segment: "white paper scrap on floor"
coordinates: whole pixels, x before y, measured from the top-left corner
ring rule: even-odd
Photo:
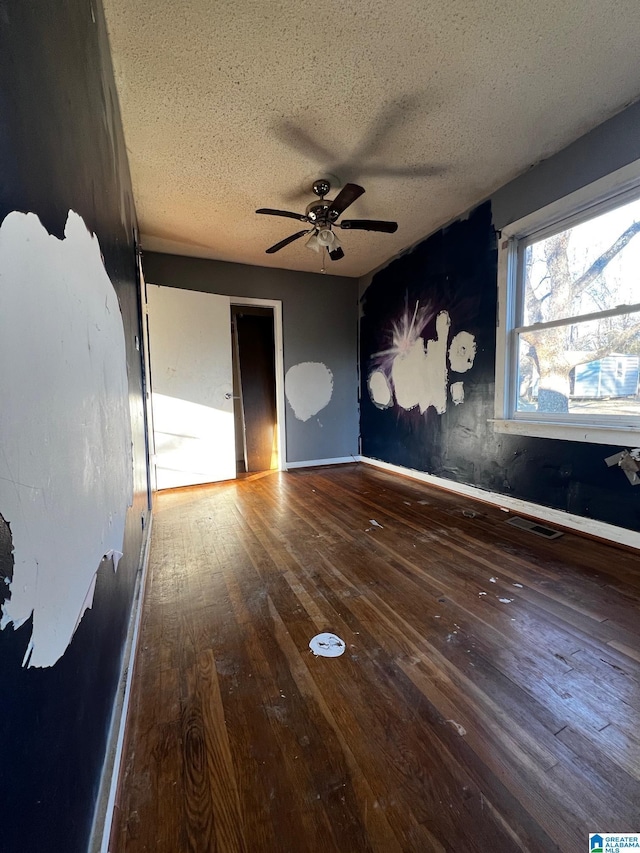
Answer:
[[[316,656],[331,657],[337,657],[343,654],[345,650],[345,644],[343,640],[331,633],[322,633],[313,637],[308,644],[310,648]]]

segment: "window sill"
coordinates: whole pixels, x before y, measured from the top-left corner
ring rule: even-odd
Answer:
[[[614,427],[566,423],[547,423],[523,420],[488,419],[493,425],[496,432],[518,435],[610,445],[637,446],[640,442],[640,432],[637,428],[624,426]]]

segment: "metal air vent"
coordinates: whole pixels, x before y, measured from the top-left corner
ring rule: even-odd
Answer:
[[[515,516],[506,521],[509,524],[518,528],[535,534],[541,536],[546,539],[555,539],[561,537],[564,533],[529,519],[521,517]]]

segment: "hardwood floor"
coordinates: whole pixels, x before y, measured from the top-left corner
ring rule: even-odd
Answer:
[[[290,851],[294,853],[428,851],[584,853],[590,831],[640,831],[640,558],[635,554],[570,534],[550,542],[504,524],[508,515],[497,509],[364,466],[351,465],[264,476],[159,496],[155,514],[150,567],[132,701],[126,761],[111,848],[116,853],[205,853],[209,851]],[[312,636],[328,629],[346,641],[346,654],[334,659],[315,657],[307,646]]]

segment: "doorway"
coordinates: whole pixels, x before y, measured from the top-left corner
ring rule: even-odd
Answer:
[[[231,313],[235,431],[236,443],[236,470],[239,475],[279,469],[279,457],[277,419],[274,308],[265,306],[231,304]]]
[[[284,361],[283,344],[283,323],[282,300],[231,296],[232,308],[248,316],[260,316],[260,311],[256,314],[250,313],[255,309],[266,309],[271,313],[263,316],[270,317],[273,330],[273,339],[272,350],[274,361],[275,408],[276,412],[275,434],[273,440],[273,446],[276,452],[272,453],[270,464],[278,470],[283,471],[287,470],[285,419]],[[240,400],[234,400],[234,416],[237,422],[241,415],[235,410],[240,408]],[[246,468],[245,456],[238,451],[236,455]],[[234,397],[240,397],[240,385],[234,392]],[[273,468],[268,468],[264,470],[273,470]]]
[[[281,301],[235,297],[232,302],[247,319],[239,321],[238,347],[232,340],[232,312],[230,296],[148,284],[149,345],[155,453],[153,457],[158,489],[174,488],[236,478],[239,459],[243,470],[286,470],[286,455],[282,318]],[[250,376],[252,360],[260,364],[260,350],[268,354],[271,395],[264,397],[269,418],[260,413],[260,406],[255,400],[255,381],[241,379],[241,372]],[[266,435],[259,444],[266,450],[256,457],[253,425],[246,432],[245,423],[256,422],[266,425]],[[245,411],[240,404],[243,383],[247,385],[246,395],[253,402]],[[238,410],[242,412],[239,452],[235,452]],[[253,327],[261,324],[265,327],[257,333]],[[234,350],[238,359],[238,368],[233,363]],[[275,425],[273,422],[275,388]]]

